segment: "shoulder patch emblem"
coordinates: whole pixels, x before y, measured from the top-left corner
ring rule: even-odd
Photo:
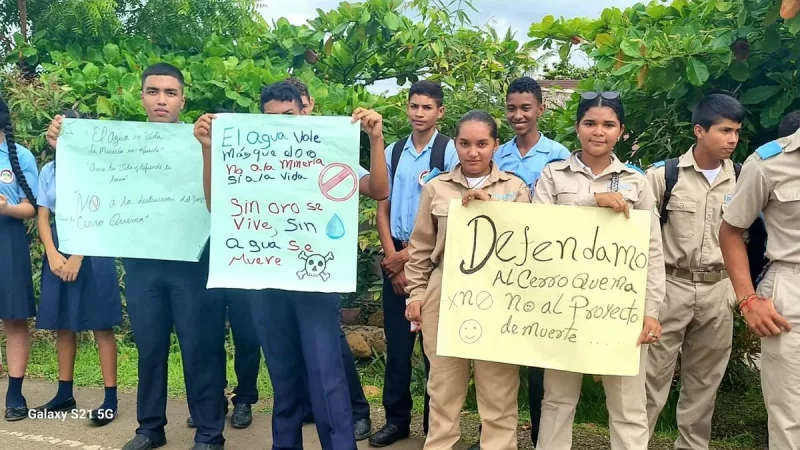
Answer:
[[[780,144],[776,141],[772,141],[766,144],[765,144],[758,148],[755,152],[762,160],[768,159],[777,155],[781,153],[783,149]]]

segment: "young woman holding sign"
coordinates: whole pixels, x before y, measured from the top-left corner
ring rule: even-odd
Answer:
[[[25,419],[28,413],[26,401],[22,394],[22,385],[30,350],[30,337],[26,320],[35,315],[35,310],[29,242],[23,220],[35,217],[34,205],[36,201],[32,188],[38,184],[38,176],[35,158],[29,150],[15,143],[9,108],[4,100],[0,98],[0,318],[3,322],[6,338],[9,377],[6,401],[5,420],[10,421]]]
[[[645,372],[647,345],[658,340],[661,328],[657,318],[660,304],[665,294],[665,274],[659,221],[655,211],[654,196],[641,169],[622,163],[613,153],[614,147],[624,133],[624,108],[617,92],[590,92],[582,95],[577,115],[576,128],[583,150],[572,153],[569,159],[551,163],[544,168],[534,190],[533,203],[565,205],[607,207],[628,215],[631,208],[652,212],[644,325],[637,344],[641,346],[640,372],[634,377],[603,376],[610,419],[611,448],[615,450],[647,450],[649,434],[646,409]],[[583,374],[546,369],[544,379],[545,391],[537,450],[564,450],[572,448],[572,426],[582,384]]]
[[[75,410],[76,404],[73,394],[73,380],[76,352],[76,332],[92,330],[97,343],[105,388],[105,398],[102,405],[90,413],[89,419],[101,426],[110,423],[116,415],[117,406],[116,367],[117,346],[112,328],[122,322],[122,311],[119,285],[114,259],[61,254],[58,250],[58,238],[55,220],[50,218],[56,209],[55,160],[44,165],[40,174],[37,201],[38,207],[38,230],[45,249],[42,273],[40,302],[36,325],[40,329],[56,331],[59,366],[59,380],[57,395],[44,405],[36,408],[37,412],[52,412]],[[69,110],[63,117],[78,118],[78,113]],[[50,144],[54,149],[57,143],[53,139]]]
[[[428,450],[451,449],[460,438],[459,421],[471,373],[474,368],[479,410],[482,421],[481,447],[493,449],[517,449],[517,396],[519,385],[519,368],[515,365],[440,356],[436,351],[447,219],[450,200],[462,198],[465,206],[472,200],[488,200],[500,198],[518,202],[530,202],[530,192],[523,180],[500,170],[491,160],[499,145],[497,124],[490,115],[482,111],[472,111],[464,116],[457,124],[455,142],[459,163],[451,172],[446,172],[427,182],[423,188],[415,224],[409,243],[409,260],[405,268],[409,297],[407,301],[406,318],[412,322],[421,322],[425,351],[430,360],[428,391],[430,402],[429,428],[424,448]]]

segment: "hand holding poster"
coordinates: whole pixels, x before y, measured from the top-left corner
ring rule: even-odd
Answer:
[[[458,200],[454,200],[449,209],[437,351],[442,355],[601,375],[636,375],[639,370],[639,348],[636,342],[642,330],[649,256],[650,212],[631,210],[631,217],[602,208],[586,208],[499,202],[474,202],[463,208]]]
[[[282,115],[218,114],[212,124],[212,188],[211,261],[208,288],[275,289],[316,292],[351,292],[355,290],[358,222],[358,162],[360,127],[348,117],[315,117]]]
[[[90,120],[65,118],[63,122],[56,155],[56,185],[57,207],[56,224],[59,236],[59,250],[65,253],[89,256],[139,258],[187,261],[198,261],[209,237],[209,218],[202,187],[202,158],[201,147],[193,135],[193,125]]]

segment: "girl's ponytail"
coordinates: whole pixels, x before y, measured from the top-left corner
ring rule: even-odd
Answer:
[[[20,165],[12,127],[10,111],[4,100],[0,97],[0,125],[4,134],[7,145],[10,164],[17,182],[22,189],[31,204],[36,205],[36,199],[32,190],[25,177]]]

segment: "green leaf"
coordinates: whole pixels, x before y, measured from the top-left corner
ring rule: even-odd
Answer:
[[[36,56],[38,53],[35,47],[28,46],[27,48],[26,46],[22,52],[25,57],[29,57]]]
[[[771,53],[777,51],[781,46],[781,34],[778,26],[772,26],[764,33],[764,37],[762,43],[762,49],[767,52]]]
[[[103,115],[107,116],[112,117],[114,116],[113,109],[109,99],[104,96],[99,96],[96,101],[96,108],[98,115]]]
[[[87,82],[94,82],[97,78],[100,72],[98,67],[94,63],[88,62],[84,67],[82,71]]]
[[[800,13],[793,18],[787,21],[786,23],[791,34],[796,35],[800,32]]]
[[[571,42],[568,41],[561,45],[559,49],[559,55],[562,61],[567,61],[569,56],[570,51],[572,46]]]
[[[717,0],[715,5],[717,10],[721,12],[726,12],[728,11],[732,8],[733,4],[724,0]]]
[[[610,46],[614,43],[614,39],[613,38],[610,34],[606,33],[600,33],[595,37],[595,42],[598,47],[605,46]]]
[[[359,20],[359,23],[363,25],[364,24],[368,23],[371,18],[371,15],[368,9],[365,7],[363,11]]]
[[[624,54],[630,57],[639,58],[641,57],[640,49],[642,44],[626,39],[622,43],[620,47]]]
[[[739,100],[742,104],[749,105],[762,103],[773,96],[781,90],[781,86],[770,85],[765,86],[759,86],[748,90],[741,96]]]
[[[551,15],[547,15],[542,19],[541,23],[541,27],[542,31],[547,32],[549,32],[552,28],[555,23],[555,18]]]
[[[612,75],[617,76],[619,76],[624,75],[633,71],[640,67],[640,64],[633,63],[629,63],[624,65],[618,69],[612,72]]]
[[[236,103],[241,106],[245,108],[246,108],[250,107],[253,103],[253,101],[249,98],[241,95],[236,99]]]
[[[738,15],[737,19],[737,23],[739,28],[743,28],[747,24],[747,20],[750,16],[751,11],[749,8],[743,7],[742,7]]]
[[[740,82],[744,82],[748,80],[750,75],[749,64],[745,61],[734,60],[731,64],[729,69],[729,73],[734,80]]]
[[[761,122],[764,127],[771,127],[777,125],[785,111],[792,103],[795,99],[794,92],[790,91],[786,91],[775,99],[769,106],[762,111]]]
[[[392,31],[398,30],[401,24],[400,18],[394,13],[390,11],[384,18],[384,23],[387,28]]]
[[[131,73],[126,73],[122,78],[120,82],[120,86],[126,91],[130,91],[137,87],[139,80],[137,76]]]
[[[694,86],[702,86],[708,79],[710,74],[706,65],[702,62],[691,56],[686,63],[686,73],[689,80]]]
[[[121,58],[120,55],[120,49],[118,45],[112,43],[108,43],[103,48],[103,53],[105,60],[108,64],[118,64]]]

